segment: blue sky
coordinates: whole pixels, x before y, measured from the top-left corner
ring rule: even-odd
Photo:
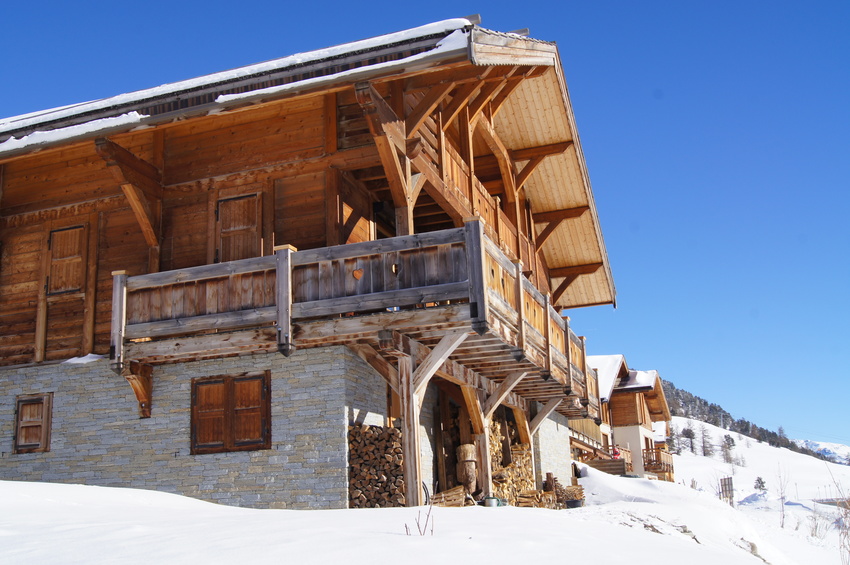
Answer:
[[[532,37],[558,42],[617,287],[619,306],[582,309],[571,312],[575,332],[587,336],[590,354],[623,353],[633,368],[658,369],[664,378],[765,428],[783,427],[789,436],[850,444],[850,419],[847,415],[850,303],[850,1],[595,2],[433,2],[408,4],[378,0],[365,4],[322,2],[187,2],[154,0],[143,3],[93,2],[5,2],[0,9],[4,40],[0,51],[0,116],[9,116],[118,94],[449,18],[481,13],[484,27],[504,31],[528,27]]]

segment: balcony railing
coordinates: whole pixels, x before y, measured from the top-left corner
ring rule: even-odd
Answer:
[[[662,449],[655,448],[651,449],[643,449],[642,454],[645,471],[655,473],[669,473],[673,472],[673,461],[672,454]]]
[[[275,349],[288,356],[295,348],[368,340],[381,329],[404,326],[415,330],[470,327],[489,344],[496,340],[522,370],[533,372],[540,382],[527,386],[527,396],[534,398],[534,391],[558,389],[571,400],[558,410],[576,417],[588,417],[588,406],[598,408],[598,398],[589,399],[585,371],[583,340],[577,337],[540,291],[523,275],[520,261],[512,261],[485,233],[483,221],[471,220],[463,228],[301,251],[285,246],[276,250],[275,255],[137,276],[114,272],[112,335],[113,367],[120,371],[129,361],[156,363]],[[471,354],[456,360],[485,376],[505,375],[506,363],[497,361],[495,349],[493,359]]]

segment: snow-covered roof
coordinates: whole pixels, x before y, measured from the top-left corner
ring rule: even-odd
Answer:
[[[624,355],[616,354],[618,355],[588,355],[586,358],[586,363],[597,371],[599,391],[600,397],[604,400],[610,399],[611,394],[618,376],[623,368],[627,368],[626,361]]]
[[[618,390],[626,391],[649,390],[655,388],[656,380],[661,378],[656,370],[645,371],[637,370],[629,370],[628,377],[614,387]]]
[[[187,114],[187,108],[199,108],[203,114],[220,111],[232,105],[325,85],[344,79],[354,80],[368,74],[400,68],[408,70],[417,63],[432,62],[467,52],[472,24],[467,18],[445,20],[399,32],[299,54],[113,97],[0,119],[0,158],[54,143],[69,141],[99,133],[106,135],[115,131],[150,125],[175,118],[174,113]],[[345,58],[347,63],[336,68],[333,62]],[[382,62],[373,62],[383,56],[387,59]]]

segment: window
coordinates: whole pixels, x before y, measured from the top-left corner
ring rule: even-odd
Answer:
[[[191,452],[197,454],[264,449],[271,448],[270,413],[270,371],[192,379]]]
[[[45,452],[49,451],[52,405],[52,393],[21,396],[17,398],[16,413],[15,452],[22,453]]]

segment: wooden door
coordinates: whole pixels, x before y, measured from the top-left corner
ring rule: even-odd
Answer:
[[[216,211],[216,245],[215,262],[224,262],[255,257],[262,255],[261,204],[260,194],[251,194],[231,198],[221,199],[217,202]]]

